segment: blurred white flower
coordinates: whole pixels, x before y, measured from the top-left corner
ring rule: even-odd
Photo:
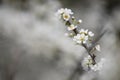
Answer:
[[[83,62],[87,65],[91,65],[93,62],[91,57],[90,56],[86,56],[88,57],[85,57]]]
[[[91,70],[96,71],[100,71],[103,67],[104,63],[105,65],[105,60],[106,59],[102,58],[99,63],[98,63],[94,65],[92,65],[90,66]]]
[[[91,31],[89,31],[88,34],[91,38],[92,37],[94,36],[94,33]]]
[[[82,62],[82,66],[84,70],[88,70],[92,64],[93,62],[92,58],[90,56],[89,54],[87,57],[86,56]]]
[[[96,45],[95,48],[97,51],[101,51],[100,45]]]
[[[103,58],[99,61],[101,62],[96,63],[98,64],[93,65],[93,61],[91,57],[90,56],[86,56],[88,57],[85,57],[82,63],[83,68],[86,69],[90,68],[91,70],[96,71],[100,71],[103,67],[103,66],[105,63],[105,59]]]
[[[72,23],[68,28],[69,31],[73,30],[78,27],[74,25]]]
[[[68,8],[63,9],[65,8],[62,8],[58,10],[56,14],[59,18],[61,18],[66,21],[68,21],[73,13],[71,9],[66,9]]]
[[[88,35],[89,37],[93,37],[94,35],[95,34],[91,31],[88,31],[88,29],[84,30],[86,29],[82,29],[78,31],[80,32],[78,33]]]
[[[89,37],[84,34],[76,34],[78,35],[74,36],[73,40],[77,43],[79,44],[83,43],[84,44],[87,42],[88,38]]]
[[[95,34],[90,31],[87,30],[89,29],[84,30],[86,29],[82,29],[78,31],[80,32],[75,36],[74,35],[74,39],[73,40],[80,44],[82,43],[86,44],[84,43],[87,43],[87,41],[90,41],[92,36]]]

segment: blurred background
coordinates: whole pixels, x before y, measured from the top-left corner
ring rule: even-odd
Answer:
[[[79,80],[120,80],[120,24],[120,0],[0,0],[0,80],[69,80],[69,78],[73,72],[77,65],[76,66],[76,61],[81,60],[82,60],[85,55],[86,55],[86,51],[83,47],[76,45],[75,44],[72,40],[65,36],[64,37],[64,33],[66,33],[66,29],[63,23],[62,23],[56,18],[55,13],[58,9],[62,8],[68,8],[72,9],[77,19],[82,19],[84,23],[80,24],[79,28],[89,29],[95,33],[95,37],[99,37],[99,36],[102,32],[106,32],[101,38],[98,43],[101,45],[101,52],[96,52],[98,59],[100,58],[104,58],[106,59],[106,63],[103,67],[103,69],[99,72],[85,72],[80,65],[80,72],[77,76]]]

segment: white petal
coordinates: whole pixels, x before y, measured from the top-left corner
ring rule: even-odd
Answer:
[[[71,14],[72,16],[73,13],[71,9],[69,9],[65,8],[65,12],[63,13]]]
[[[62,12],[63,14],[65,10],[62,8],[59,10],[58,9],[58,13],[62,14]]]
[[[94,33],[90,31],[88,33],[89,36],[93,37],[94,35]]]
[[[79,40],[76,42],[81,44],[81,41]]]
[[[67,28],[69,32],[70,31],[73,30],[69,27]]]
[[[86,29],[85,31],[86,35],[88,33],[88,29]]]
[[[79,37],[82,35],[78,34],[76,35]]]
[[[85,37],[85,34],[82,34],[79,36],[84,37]]]
[[[88,40],[88,36],[85,36],[85,40]]]
[[[101,51],[100,46],[101,45],[96,45],[95,48],[97,51]]]
[[[86,44],[86,41],[83,41],[84,44]]]
[[[80,32],[81,33],[85,32],[85,30],[83,29],[81,29]]]

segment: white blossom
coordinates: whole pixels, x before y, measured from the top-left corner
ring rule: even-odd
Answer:
[[[89,32],[87,28],[86,30],[84,29],[80,29],[78,34],[75,36],[73,40],[77,42],[76,43],[82,44],[81,43],[87,44],[86,43],[91,40],[91,36],[93,36],[93,34],[90,30]],[[89,33],[90,33],[90,34],[89,35]]]
[[[69,31],[73,30],[78,27],[74,25],[72,23],[68,28]]]
[[[84,63],[87,65],[91,65],[93,62],[91,57],[89,56],[88,56],[84,58]]]
[[[85,70],[88,70],[92,64],[93,62],[92,58],[90,56],[89,54],[87,57],[86,56],[82,62],[82,65]]]
[[[66,9],[68,8],[63,9],[65,8],[62,8],[58,10],[56,14],[59,18],[61,18],[66,21],[68,21],[73,13],[71,9]]]
[[[65,12],[62,16],[65,21],[68,21],[70,18],[70,14],[66,13]]]
[[[93,37],[94,35],[95,34],[91,31],[88,31],[88,29],[84,30],[86,29],[82,29],[78,31],[80,32],[78,33],[88,35],[89,37]]]
[[[86,57],[84,59],[82,62],[82,64],[83,68],[89,70],[98,71],[102,69],[103,67],[104,62],[105,64],[105,59],[101,59],[100,62],[96,62],[96,57],[93,57],[97,55],[95,55],[93,56],[91,52],[89,50],[89,45],[93,45],[92,44],[91,42],[94,35],[94,34],[93,32],[88,30],[89,29],[80,29],[78,32],[78,29],[76,29],[78,24],[82,23],[82,20],[81,19],[77,20],[75,18],[73,15],[73,13],[71,9],[63,8],[62,8],[58,10],[56,14],[58,17],[64,21],[66,26],[67,26],[67,30],[71,32],[67,33],[64,34],[67,36],[73,38],[74,41],[78,44],[84,44],[88,46],[81,45],[89,52],[91,53]],[[98,51],[102,50],[100,48],[100,45],[96,45],[93,49]]]
[[[88,38],[89,37],[84,34],[76,34],[78,35],[74,36],[73,40],[77,43],[79,44],[83,43],[84,44],[87,42]]]
[[[86,56],[88,57],[85,57],[82,63],[83,68],[86,69],[90,68],[91,70],[96,71],[100,71],[103,67],[103,66],[105,63],[105,59],[103,58],[99,61],[101,62],[99,62],[94,65],[93,66],[93,61],[91,57],[90,56]]]

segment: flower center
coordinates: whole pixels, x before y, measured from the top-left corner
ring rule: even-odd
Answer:
[[[80,37],[80,41],[84,41],[84,37]]]
[[[62,16],[66,19],[68,19],[70,17],[66,14],[65,14]]]

